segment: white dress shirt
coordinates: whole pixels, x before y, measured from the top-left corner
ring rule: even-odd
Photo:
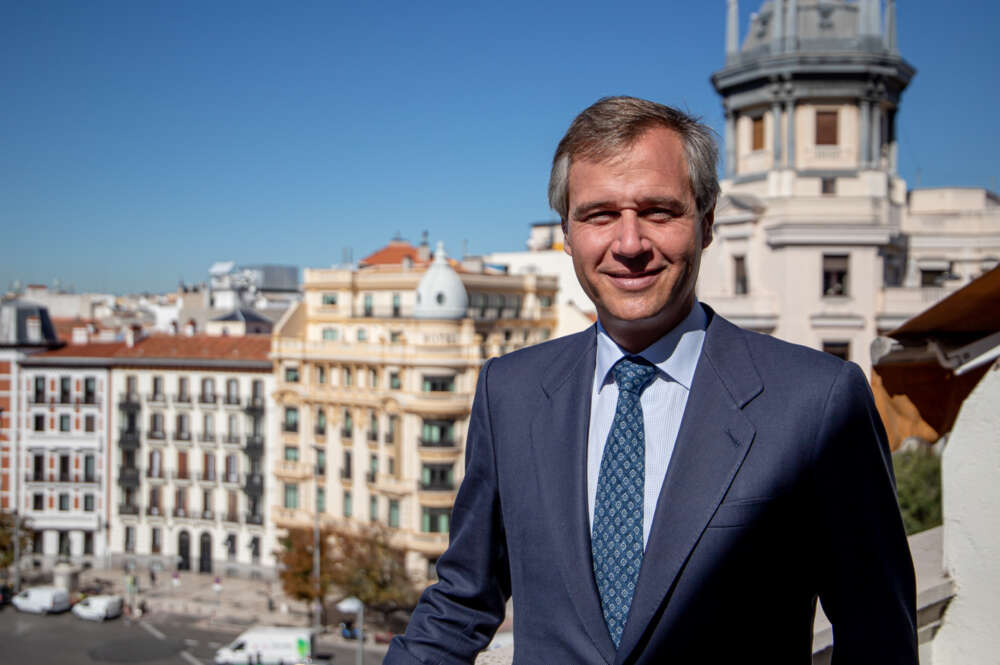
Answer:
[[[641,394],[645,445],[645,473],[643,515],[644,543],[648,542],[654,512],[678,433],[704,339],[707,318],[701,304],[696,301],[686,318],[667,334],[638,354],[629,354],[616,344],[598,322],[596,361],[592,395],[587,457],[588,510],[592,530],[597,487],[604,447],[613,421],[618,395],[618,387],[611,372],[613,365],[625,355],[640,355],[658,368],[655,377]]]

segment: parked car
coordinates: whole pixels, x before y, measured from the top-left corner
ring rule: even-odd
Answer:
[[[310,629],[273,627],[256,627],[248,630],[237,637],[230,645],[220,648],[216,653],[214,661],[217,665],[264,665],[282,663],[310,663],[314,653],[314,635]]]
[[[26,589],[12,598],[13,606],[21,612],[48,613],[61,612],[70,609],[70,603],[69,596],[66,590],[58,587],[50,586],[42,586]]]
[[[74,605],[72,609],[73,614],[80,618],[91,620],[100,621],[117,617],[122,614],[123,604],[123,600],[121,596],[115,595],[96,595],[86,597]]]

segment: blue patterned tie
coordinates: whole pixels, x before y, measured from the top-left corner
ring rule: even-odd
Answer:
[[[641,392],[654,378],[656,369],[642,358],[625,356],[612,368],[619,391],[613,422],[603,452],[596,492],[592,539],[593,568],[606,623],[615,646],[619,646],[637,582],[643,554],[643,516],[645,453],[643,417],[640,399]]]

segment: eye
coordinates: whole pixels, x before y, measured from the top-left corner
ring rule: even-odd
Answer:
[[[598,223],[613,220],[617,214],[609,210],[597,210],[589,213],[585,215],[582,221],[594,223]]]
[[[669,208],[650,208],[642,211],[641,216],[646,219],[654,221],[668,221],[679,216],[678,212]]]

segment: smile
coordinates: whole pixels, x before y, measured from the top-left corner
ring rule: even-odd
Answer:
[[[636,272],[605,273],[605,276],[619,289],[628,291],[641,290],[647,288],[657,281],[658,277],[663,269],[659,269]]]

